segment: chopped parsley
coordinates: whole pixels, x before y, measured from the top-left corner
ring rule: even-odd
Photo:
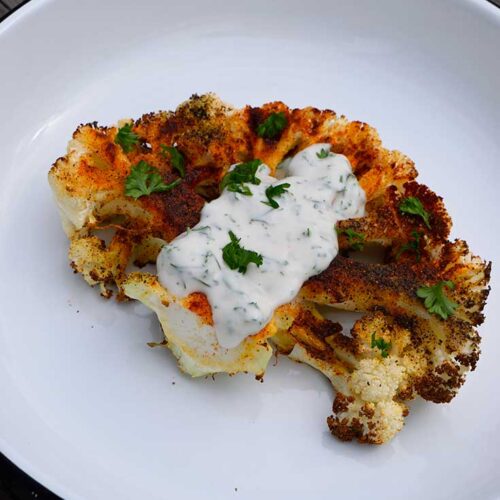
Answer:
[[[276,112],[270,114],[263,122],[258,125],[257,130],[257,136],[269,139],[273,139],[280,135],[280,134],[287,125],[287,119],[284,112]]]
[[[459,305],[452,301],[444,294],[443,287],[445,286],[452,290],[456,287],[452,281],[447,280],[438,282],[435,286],[423,286],[419,288],[416,293],[419,298],[424,299],[424,304],[429,312],[437,315],[445,320],[451,315],[453,315],[455,310]]]
[[[409,251],[414,252],[416,257],[416,261],[419,262],[421,257],[420,244],[420,240],[423,235],[423,233],[413,230],[411,234],[412,239],[403,245],[402,245],[396,255],[397,260],[405,252]]]
[[[320,159],[324,159],[328,157],[330,153],[327,149],[324,148],[323,147],[319,153],[316,153],[316,156]]]
[[[350,228],[345,229],[337,228],[336,227],[336,231],[339,236],[343,234],[347,237],[349,246],[352,250],[357,251],[362,251],[364,247],[365,235],[361,233],[356,232]]]
[[[176,146],[167,146],[162,144],[160,146],[161,150],[161,154],[166,158],[167,152],[170,156],[171,163],[173,168],[177,171],[181,178],[185,178],[185,161],[184,157],[177,148]]]
[[[267,205],[275,209],[279,208],[279,204],[272,198],[278,197],[285,193],[291,185],[288,183],[284,183],[274,186],[269,186],[265,191],[266,196],[269,201],[263,201],[262,203]]]
[[[408,197],[403,199],[399,206],[400,212],[407,214],[413,215],[420,216],[423,220],[428,229],[431,229],[430,223],[429,221],[430,215],[424,208],[421,202],[418,198],[414,197]]]
[[[165,192],[170,190],[177,186],[181,181],[181,179],[177,179],[169,184],[165,184],[158,169],[141,160],[134,166],[132,168],[130,173],[125,180],[125,194],[136,199],[146,195],[159,192]]]
[[[245,183],[250,183],[258,186],[261,182],[261,180],[255,176],[258,168],[262,162],[258,158],[245,163],[241,163],[237,165],[225,175],[220,184],[220,189],[221,193],[225,189],[232,192],[236,192],[250,197],[253,193]]]
[[[247,266],[251,263],[257,264],[257,267],[261,266],[263,262],[263,258],[257,252],[245,249],[239,245],[240,239],[231,231],[229,230],[230,242],[222,248],[223,259],[230,269],[235,270],[243,274],[245,274],[247,270]]]
[[[114,142],[122,147],[122,148],[125,153],[129,153],[139,141],[139,136],[132,131],[132,124],[128,123],[119,129],[115,137]]]
[[[389,354],[389,352],[392,346],[391,342],[386,342],[382,337],[378,338],[376,338],[375,333],[372,333],[371,338],[371,349],[376,348],[380,349],[382,358],[386,358]]]

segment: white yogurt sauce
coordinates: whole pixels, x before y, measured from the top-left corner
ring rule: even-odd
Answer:
[[[325,158],[318,157],[322,150],[330,151],[330,144],[315,144],[305,149],[280,166],[286,178],[278,179],[269,175],[270,169],[262,163],[255,174],[261,181],[260,185],[246,184],[252,193],[252,197],[224,190],[220,197],[204,206],[199,223],[163,247],[157,259],[158,276],[162,285],[175,296],[184,297],[194,292],[203,292],[211,305],[215,329],[219,343],[226,348],[235,347],[246,337],[259,331],[270,321],[275,308],[292,300],[308,278],[325,270],[339,252],[335,225],[339,220],[363,216],[366,198],[345,156],[331,153]],[[240,245],[261,255],[264,261],[260,267],[250,263],[245,274],[232,269],[223,261],[222,250],[230,241],[229,230],[240,239]],[[265,191],[269,186],[290,183],[287,192],[275,198],[280,208],[274,209],[262,203],[267,200]]]

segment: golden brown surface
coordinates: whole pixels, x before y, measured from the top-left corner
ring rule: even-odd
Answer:
[[[74,134],[66,156],[58,159],[48,174],[70,242],[70,265],[92,285],[100,285],[102,294],[108,297],[116,284],[119,298],[126,299],[121,285],[127,281],[127,265],[153,263],[162,244],[197,223],[203,203],[218,196],[219,182],[230,164],[258,158],[274,169],[283,159],[318,141],[330,143],[334,152],[346,155],[367,195],[366,217],[340,222],[339,229],[351,229],[365,236],[365,245],[383,248],[383,261],[373,264],[359,262],[349,250],[349,241],[344,231],[339,236],[341,253],[325,272],[308,280],[296,302],[280,308],[264,338],[277,330],[273,340],[279,351],[319,369],[332,381],[337,393],[328,427],[340,439],[374,443],[384,443],[400,430],[408,410],[404,402],[418,395],[435,403],[449,402],[463,383],[466,372],[475,368],[479,355],[479,336],[475,328],[484,320],[482,312],[487,297],[490,265],[472,255],[463,241],[448,242],[452,222],[441,199],[427,187],[416,182],[417,172],[412,161],[400,152],[385,150],[375,129],[361,122],[351,122],[329,110],[291,109],[279,102],[237,110],[221,102],[215,95],[194,96],[172,112],[149,113],[133,123],[133,131],[140,136],[140,144],[127,154],[114,141],[118,128],[81,125]],[[158,168],[167,184],[177,177],[168,158],[160,153],[160,145],[176,145],[186,159],[186,176],[180,186],[166,193],[154,194],[135,200],[124,195],[124,182],[132,167],[141,159]],[[459,305],[455,315],[445,321],[429,314],[416,294],[418,286],[434,284],[441,280],[452,280],[457,287],[448,294]],[[315,305],[319,304],[366,313],[347,336],[338,323],[326,320]],[[256,133],[257,126],[272,112],[282,111],[287,118],[287,126],[276,140],[261,139]],[[417,217],[401,213],[399,206],[403,197],[418,197],[430,216],[430,229]],[[195,294],[189,298],[189,309],[211,324],[211,312],[205,297]],[[387,358],[370,345],[372,333],[392,344]],[[421,235],[418,263],[414,251],[401,251],[417,230]],[[113,240],[106,245],[95,232],[103,227],[114,230]]]

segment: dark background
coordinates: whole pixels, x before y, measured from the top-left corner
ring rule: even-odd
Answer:
[[[2,19],[5,15],[11,11],[15,10],[17,7],[24,3],[27,3],[20,0],[0,0],[0,19]]]
[[[30,499],[43,500],[48,499],[53,500],[59,498],[48,490],[32,479],[18,468],[0,453],[0,500],[23,500]]]
[[[43,500],[48,499],[53,500],[59,498],[48,490],[32,479],[18,468],[3,455],[0,452],[0,500],[24,500],[31,499]],[[30,0],[0,0],[0,22],[17,9]],[[500,0],[487,0],[496,5],[500,7]],[[0,92],[2,91],[0,86]]]

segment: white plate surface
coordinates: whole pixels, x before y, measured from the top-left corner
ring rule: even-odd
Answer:
[[[151,110],[171,109],[194,93],[213,91],[237,106],[281,99],[289,105],[327,107],[376,126],[386,144],[413,157],[421,174],[420,179],[444,197],[454,220],[454,236],[464,237],[479,254],[500,264],[498,224],[500,173],[500,10],[483,0],[247,1],[34,0],[0,24],[0,450],[56,493],[71,498],[331,499],[439,499],[500,498],[500,391],[498,383],[500,286],[494,273],[483,336],[483,354],[477,369],[452,404],[439,406],[419,401],[412,405],[405,429],[387,446],[373,447],[341,443],[330,436],[324,420],[331,410],[332,390],[320,374],[282,358],[269,369],[263,384],[246,375],[194,381],[180,374],[168,351],[148,349],[145,342],[161,338],[156,319],[142,305],[107,302],[69,271],[66,243],[45,177],[52,162],[64,153],[67,141],[78,123],[97,120],[104,125]]]

